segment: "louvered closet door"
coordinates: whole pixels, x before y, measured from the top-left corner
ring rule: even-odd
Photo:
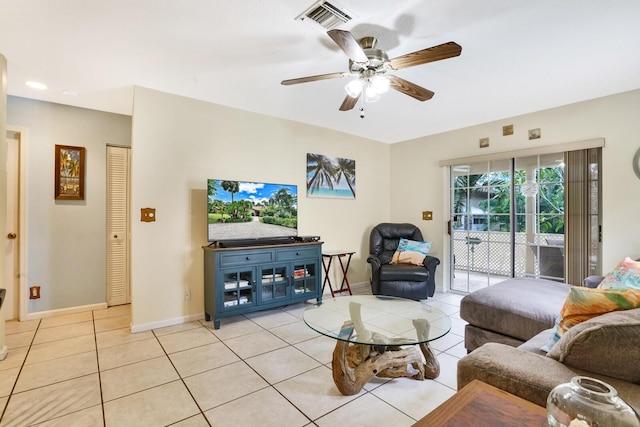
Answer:
[[[128,226],[129,222],[129,183],[130,149],[121,147],[107,147],[107,266],[107,304],[110,306],[130,303],[129,232]]]

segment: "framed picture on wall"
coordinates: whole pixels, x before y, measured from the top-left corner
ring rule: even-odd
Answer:
[[[334,198],[355,199],[356,191],[356,173],[355,160],[328,156],[319,154],[307,153],[307,197],[327,197]]]
[[[85,194],[84,184],[85,168],[85,147],[78,147],[62,145],[55,145],[55,199],[60,200],[84,200]]]

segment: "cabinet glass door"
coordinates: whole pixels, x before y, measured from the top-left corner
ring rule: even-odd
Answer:
[[[261,303],[267,303],[281,299],[285,299],[288,297],[287,292],[288,279],[286,273],[286,266],[279,266],[275,267],[267,267],[259,268],[259,284],[258,288],[259,292],[259,296]]]
[[[222,272],[224,285],[223,298],[223,305],[225,310],[250,305],[255,305],[254,296],[254,288],[253,269],[247,270],[225,270]]]
[[[309,263],[301,263],[293,265],[293,293],[292,297],[296,297],[302,294],[309,293],[317,293],[317,285],[318,281],[316,280],[317,268],[318,264],[313,262]]]

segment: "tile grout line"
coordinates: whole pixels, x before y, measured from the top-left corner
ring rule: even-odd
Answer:
[[[14,393],[15,388],[26,363],[30,351],[34,341],[37,333],[40,328],[41,323],[43,319],[38,319],[38,324],[35,329],[33,336],[30,343],[29,342],[28,348],[17,375],[14,383],[9,394],[7,401],[3,410],[0,416],[0,423],[4,418],[5,414],[8,408]]]
[[[357,396],[353,399],[321,415],[317,419],[312,419],[296,405],[280,392],[274,385],[281,383],[314,370],[318,368],[318,367],[305,371],[273,384],[268,381],[247,363],[244,358],[241,358],[242,361],[268,384],[270,388],[274,389],[279,394],[288,402],[301,413],[315,426],[317,425],[316,421],[328,415],[337,411],[346,405],[356,401],[370,393],[375,398],[385,403],[399,412],[405,415],[416,422],[417,420],[411,416],[390,403],[385,401],[371,392],[379,387],[379,386],[371,390],[363,389],[364,393],[360,396]],[[320,367],[326,367],[326,365],[299,349],[293,344],[287,342],[288,346],[292,347],[319,363],[320,363]],[[256,324],[264,330],[279,338],[280,338],[272,332],[256,322],[252,319],[243,315],[246,319],[251,321]],[[242,397],[245,397],[258,391],[255,391]],[[300,341],[303,342],[308,341],[314,338],[310,338],[307,340]],[[440,384],[448,388],[451,388],[441,383]],[[226,345],[223,340],[219,340],[224,344]],[[298,320],[305,322],[302,318]],[[250,334],[239,335],[241,336],[245,336]],[[232,352],[234,351],[227,346]],[[239,355],[234,352],[239,358]],[[260,354],[266,354],[267,352]]]
[[[104,402],[102,396],[102,388],[99,364],[97,344],[97,339],[95,330],[95,326],[93,314],[93,309],[91,312],[93,325],[94,349],[96,357],[97,372],[99,381],[100,401],[101,408],[102,412],[103,427],[106,425],[106,421],[104,411]],[[55,416],[43,421],[45,422],[55,420],[91,408],[93,406],[88,406],[90,407],[80,409],[66,414]],[[32,390],[66,382],[75,379],[88,376],[92,374],[88,374],[80,377],[72,378],[59,381],[49,384],[31,389]],[[59,358],[55,358],[35,363],[46,363]],[[74,337],[64,338],[60,340],[55,340],[58,341],[72,338]],[[89,352],[77,353],[80,354],[87,353]],[[58,325],[61,326],[69,326],[67,325]]]
[[[173,368],[187,391],[198,409],[200,413],[209,426],[212,427],[212,425],[209,421],[205,414],[200,405],[195,398],[186,383],[185,380],[177,369],[175,365],[169,356],[165,348],[162,344],[155,332],[153,329],[151,332],[160,346],[165,356]],[[192,417],[193,415],[189,417],[182,420],[179,420],[174,423],[170,424],[171,425],[181,422]]]
[[[106,427],[106,419],[103,394],[101,374],[99,358],[97,343],[97,337],[95,321],[96,321],[94,311],[91,312],[93,327],[94,342],[96,358],[97,370],[98,375],[100,396],[100,400],[102,415],[103,427]]]
[[[388,405],[396,410],[402,414],[406,415],[409,418],[415,422],[419,421],[415,418],[399,408],[389,402],[386,401],[373,393],[370,393],[373,397],[377,399],[381,402]]]
[[[320,366],[309,369],[287,378],[273,383],[269,381],[247,363],[245,359],[228,346],[225,340],[218,338],[214,330],[203,322],[199,320],[195,328],[202,327],[206,329],[247,367],[267,384],[265,387],[214,407],[218,407],[238,399],[243,398],[259,391],[269,388],[276,391],[280,396],[307,419],[311,425],[317,425],[316,421],[321,418],[338,410],[347,404],[357,400],[368,393],[373,395],[376,399],[384,402],[396,410],[412,419],[415,419],[385,400],[372,393],[374,389],[370,390],[364,389],[361,396],[357,396],[352,400],[318,416],[314,421],[310,417],[278,390],[277,385],[292,378],[303,375],[319,367],[329,368],[326,364],[296,347],[298,344],[313,340],[315,337],[307,338],[295,343],[292,343],[275,334],[272,330],[278,327],[305,321],[302,318],[289,312],[283,308],[281,311],[289,314],[297,319],[284,325],[275,326],[270,329],[258,323],[252,318],[243,315],[244,320],[248,320],[259,327],[260,331],[267,332],[272,336],[283,341],[286,345],[278,349],[271,350],[248,357],[250,358],[266,354],[272,351],[291,347],[317,362]],[[42,319],[39,319],[26,353],[23,360],[6,403],[0,416],[0,423],[6,414],[18,382],[26,365],[26,362],[34,345],[35,340],[39,331],[45,329],[42,324]],[[102,412],[102,425],[106,426],[105,403],[104,399],[98,350],[97,343],[97,328],[96,321],[102,319],[97,319],[93,310],[91,312],[92,317],[93,337],[100,391],[100,400]],[[208,425],[212,425],[205,415],[203,409],[197,401],[187,385],[185,380],[193,376],[183,377],[178,371],[162,343],[159,338],[165,335],[157,335],[156,331],[152,330],[152,336],[160,346],[163,352],[163,356],[167,358],[190,395],[196,406],[206,421]],[[459,344],[456,344],[438,352],[441,354],[446,354],[450,357],[460,359],[455,355],[447,352]],[[438,297],[432,300],[443,305],[456,307],[448,302],[440,301]],[[244,333],[235,337],[229,338],[227,340],[243,337],[245,337],[251,333]],[[448,388],[456,392],[456,390],[436,380],[439,384]],[[195,414],[181,420],[176,421],[176,423],[182,422],[196,415]],[[207,369],[205,372],[214,370],[230,364],[226,364],[212,369]],[[175,335],[184,331],[176,331]],[[147,389],[151,389],[158,386],[154,386]],[[52,420],[60,417],[53,417]]]
[[[265,387],[235,399],[234,400],[245,397],[268,388],[272,389],[277,393],[304,416],[308,420],[315,425],[314,420],[313,420],[285,396],[269,381],[262,375],[254,369],[251,365],[247,363],[245,359],[238,354],[225,343],[222,339],[218,338],[223,345],[224,345],[246,365],[250,369],[264,381],[268,385]],[[275,337],[281,339],[276,335],[256,322],[252,319],[244,315],[243,316],[245,319],[250,321],[255,324],[263,330],[269,333]],[[288,345],[275,350],[279,350],[288,347],[292,347],[297,350],[302,351],[295,347],[291,344],[283,340]],[[309,371],[305,371],[287,379],[293,378]],[[261,355],[269,353],[269,351],[250,357],[255,357]],[[237,338],[251,334],[244,334],[232,338]],[[308,357],[311,357],[305,354],[307,353],[302,352],[304,354]],[[215,331],[211,333],[215,335]],[[230,402],[226,402],[220,406]],[[312,358],[314,360],[320,363],[320,362]],[[283,380],[279,382],[286,381]]]
[[[240,359],[246,364],[258,375],[266,381],[269,385],[269,387],[273,389],[302,414],[315,426],[317,426],[316,421],[328,415],[337,411],[346,405],[356,401],[369,394],[373,396],[377,399],[385,403],[414,420],[415,419],[377,396],[370,392],[380,386],[371,389],[373,390],[361,389],[365,392],[360,396],[357,396],[353,399],[327,412],[314,419],[312,419],[295,404],[292,402],[275,387],[276,384],[279,384],[312,371],[313,370],[324,367],[327,368],[327,364],[323,363],[299,349],[293,344],[287,342],[288,346],[304,354],[320,364],[320,366],[300,373],[273,384],[265,379],[242,358]],[[278,338],[280,338],[268,329],[265,328],[258,324],[262,328]],[[316,338],[310,338],[299,342],[309,341]],[[333,368],[328,368],[331,373]],[[304,322],[303,318],[298,320]],[[247,318],[248,320],[252,320],[251,318]],[[266,354],[267,352],[260,354]]]

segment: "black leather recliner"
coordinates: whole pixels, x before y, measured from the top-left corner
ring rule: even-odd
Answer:
[[[418,241],[424,240],[420,231],[414,224],[406,224],[382,223],[374,227],[370,234],[369,255],[367,262],[371,264],[372,271],[371,282],[373,295],[385,295],[417,300],[422,300],[434,295],[435,289],[435,269],[440,263],[440,259],[430,256],[426,256],[422,266],[403,264],[389,264],[398,246],[400,238]]]

